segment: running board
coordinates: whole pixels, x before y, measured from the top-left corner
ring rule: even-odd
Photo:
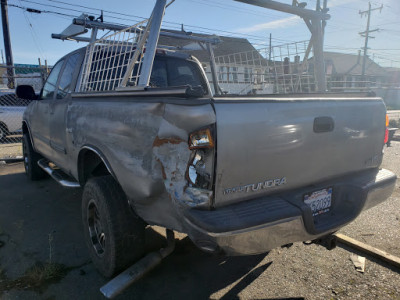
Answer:
[[[73,188],[77,188],[81,187],[79,183],[65,173],[51,162],[44,158],[42,158],[37,162],[39,166],[40,167],[47,173],[56,181],[61,185],[64,187]]]

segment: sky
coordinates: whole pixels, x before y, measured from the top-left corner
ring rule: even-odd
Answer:
[[[52,66],[60,57],[86,44],[51,39],[51,33],[60,33],[72,23],[72,18],[84,13],[96,16],[100,16],[100,10],[104,9],[104,21],[128,25],[132,25],[141,20],[150,16],[156,0],[53,0],[8,0],[9,22],[14,63],[38,64],[38,58]],[[311,35],[303,20],[296,16],[230,0],[176,0],[166,11],[163,24],[163,28],[180,29],[182,24],[186,31],[246,38],[258,49],[268,47],[270,33],[272,36],[272,46],[308,40]],[[364,45],[364,39],[358,33],[366,30],[367,16],[360,16],[359,11],[368,11],[368,1],[360,0],[328,0],[330,18],[325,29],[325,51],[356,54]],[[369,55],[376,62],[385,67],[400,67],[400,0],[370,0],[372,8],[384,7],[371,13],[371,28],[380,30],[371,34],[374,38],[369,41]],[[317,0],[303,0],[309,9],[315,9]],[[33,8],[42,12],[40,14],[27,12],[25,8]],[[291,4],[293,0],[278,0],[282,3]],[[0,42],[0,49],[4,49],[4,45]],[[0,37],[2,42],[3,38],[1,30]],[[101,32],[99,36],[106,34]]]

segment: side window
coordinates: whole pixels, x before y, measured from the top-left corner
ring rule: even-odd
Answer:
[[[45,99],[51,99],[53,98],[56,87],[57,79],[64,61],[65,60],[60,60],[53,68],[43,88],[42,97],[40,98]]]
[[[75,53],[69,57],[67,61],[63,71],[61,75],[56,98],[59,99],[63,99],[71,90],[71,85],[74,73],[75,73],[76,67],[80,57],[80,53]]]

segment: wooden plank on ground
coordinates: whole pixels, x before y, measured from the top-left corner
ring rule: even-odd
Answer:
[[[339,233],[334,234],[336,235],[337,241],[350,246],[351,247],[361,251],[375,257],[380,259],[390,264],[399,268],[400,268],[400,258],[390,254],[384,251],[371,246]]]

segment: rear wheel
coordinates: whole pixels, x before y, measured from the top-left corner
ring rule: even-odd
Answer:
[[[103,176],[90,179],[86,184],[84,188],[82,203],[82,217],[83,221],[85,238],[90,256],[95,266],[102,275],[109,277],[129,266],[141,257],[144,252],[144,239],[145,223],[130,208],[125,194],[119,185],[112,176]]]
[[[29,179],[33,181],[39,180],[45,177],[46,173],[39,167],[37,163],[42,157],[41,155],[34,151],[31,143],[29,135],[25,134],[24,133],[22,141],[23,155],[25,172]]]

